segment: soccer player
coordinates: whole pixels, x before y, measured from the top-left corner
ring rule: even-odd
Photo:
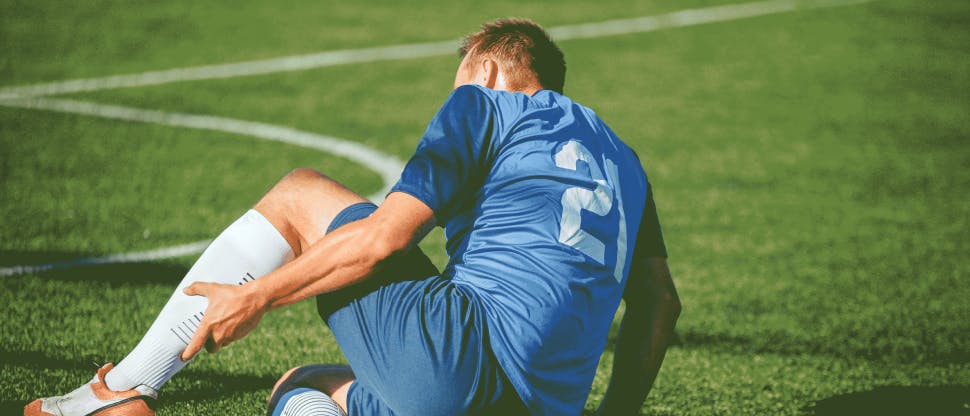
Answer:
[[[668,267],[651,187],[636,155],[591,110],[562,95],[566,67],[560,50],[539,26],[527,20],[502,19],[465,38],[453,91],[435,115],[397,183],[379,207],[317,172],[299,168],[281,180],[246,214],[223,231],[190,270],[143,339],[117,367],[104,366],[89,383],[64,396],[38,400],[26,406],[25,415],[152,414],[141,398],[155,396],[158,389],[204,347],[212,353],[247,334],[266,312],[313,296],[350,366],[307,365],[289,370],[274,387],[268,406],[269,415],[579,415],[583,409],[614,314],[622,298],[627,304],[616,346],[612,379],[598,413],[605,415],[637,414],[659,369],[680,308]],[[450,261],[440,273],[415,245],[435,225],[445,226]]]

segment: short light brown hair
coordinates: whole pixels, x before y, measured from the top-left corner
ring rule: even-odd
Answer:
[[[543,88],[562,93],[564,85],[566,68],[563,53],[543,28],[530,20],[517,18],[503,18],[490,23],[483,24],[480,31],[465,37],[458,53],[463,57],[470,55],[476,58],[492,58],[503,66],[503,70],[510,78],[506,80],[512,89],[522,88],[535,79]]]

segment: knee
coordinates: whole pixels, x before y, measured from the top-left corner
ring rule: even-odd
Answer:
[[[321,173],[313,169],[300,167],[292,170],[280,179],[273,187],[268,194],[272,195],[276,198],[286,195],[298,194],[304,187],[314,184],[324,177]]]
[[[281,183],[300,183],[317,180],[324,176],[319,172],[311,168],[299,167],[292,170],[280,180]]]
[[[296,367],[289,370],[277,381],[271,393],[271,397],[275,396],[297,387],[309,387],[323,392],[331,396],[335,390],[347,382],[354,379],[353,373],[349,366],[342,365],[315,364]]]
[[[294,378],[299,378],[293,375],[298,372],[302,367],[294,367],[289,370],[282,375],[276,382],[271,392],[271,397],[276,395],[279,390],[289,379]]]
[[[278,379],[270,393],[267,403],[267,415],[272,415],[279,402],[286,393],[292,390],[300,387],[304,387],[305,381],[307,377],[307,371],[310,366],[302,366],[292,368],[286,372]]]
[[[311,186],[314,180],[318,181],[323,176],[319,172],[308,168],[295,168],[277,182],[260,200],[254,207],[265,215],[269,214],[284,217],[288,217],[291,211],[295,208],[294,204],[301,199],[300,195],[306,192],[307,186]]]

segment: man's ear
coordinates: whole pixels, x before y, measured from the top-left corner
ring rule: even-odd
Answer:
[[[481,85],[491,89],[496,89],[501,78],[503,78],[499,72],[499,67],[497,61],[487,57],[482,59],[481,63],[480,74],[482,83]]]

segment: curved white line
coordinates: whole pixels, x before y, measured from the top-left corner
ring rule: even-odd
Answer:
[[[96,78],[86,78],[14,87],[0,88],[0,105],[89,115],[106,118],[228,132],[303,146],[342,156],[373,169],[383,178],[385,188],[369,198],[379,201],[396,180],[403,165],[398,159],[367,148],[359,144],[331,137],[284,127],[223,117],[170,113],[71,100],[37,98],[43,96],[118,88],[145,86],[185,81],[225,78],[309,69],[343,64],[437,56],[454,52],[458,43],[454,41],[424,43],[326,52],[228,64],[181,68]],[[549,28],[550,34],[558,40],[580,39],[652,31],[748,18],[799,10],[845,6],[866,3],[874,0],[768,0],[763,1],[685,10],[659,15]],[[0,277],[85,265],[155,260],[194,254],[202,251],[209,240],[169,248],[42,265],[0,268]]]
[[[322,151],[349,159],[373,170],[379,174],[384,184],[383,188],[368,198],[380,201],[396,182],[403,167],[403,162],[399,159],[354,142],[333,137],[265,123],[247,121],[224,117],[173,113],[65,99],[35,97],[21,100],[0,101],[0,105],[23,108],[45,110],[86,115],[110,119],[158,124],[169,126],[226,132],[286,143]]]
[[[225,132],[281,142],[318,150],[341,156],[368,167],[379,174],[384,185],[380,190],[367,198],[379,203],[394,184],[403,167],[403,162],[396,158],[356,143],[332,137],[264,123],[253,122],[223,117],[174,113],[64,99],[42,98],[33,98],[22,100],[0,101],[0,105],[6,106],[86,115],[110,119]],[[36,265],[20,265],[0,268],[0,277],[67,269],[78,266],[152,261],[201,253],[212,240],[205,240],[187,244],[145,251],[115,254],[102,257],[86,258],[70,261]]]

